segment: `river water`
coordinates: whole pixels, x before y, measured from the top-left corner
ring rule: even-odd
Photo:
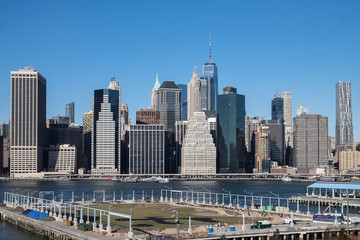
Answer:
[[[4,192],[16,192],[22,194],[38,197],[41,191],[49,191],[44,196],[49,199],[53,197],[51,191],[54,191],[54,197],[58,200],[63,199],[68,201],[72,198],[72,194],[74,194],[75,201],[81,200],[83,196],[87,200],[91,200],[93,196],[93,191],[98,190],[105,190],[107,200],[112,200],[115,190],[116,199],[120,199],[122,190],[124,199],[131,199],[134,190],[136,199],[141,199],[144,190],[145,197],[150,197],[152,193],[155,199],[159,200],[160,196],[160,190],[167,187],[176,190],[185,190],[190,187],[194,192],[198,191],[202,192],[209,191],[213,193],[224,193],[227,191],[233,194],[251,194],[261,196],[276,197],[271,193],[278,194],[282,197],[287,198],[296,195],[306,193],[306,187],[311,183],[297,182],[267,181],[175,181],[167,184],[151,183],[125,183],[108,180],[49,181],[26,181],[14,180],[0,182],[0,200],[3,201]],[[16,240],[35,239],[42,239],[18,228],[0,221],[0,239],[12,239]],[[302,204],[299,208],[303,211],[307,211],[307,206]],[[317,206],[312,206],[310,210],[317,213]],[[101,194],[96,194],[97,199],[102,200]],[[290,206],[291,210],[295,210],[296,204]]]

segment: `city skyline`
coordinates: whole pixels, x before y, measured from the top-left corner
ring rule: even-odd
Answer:
[[[293,117],[301,101],[308,108],[310,114],[320,114],[329,118],[329,135],[335,136],[335,83],[341,81],[352,82],[352,100],[355,107],[360,97],[357,93],[360,89],[356,82],[360,75],[358,66],[360,53],[358,28],[355,23],[360,22],[355,10],[360,8],[360,4],[355,2],[340,3],[325,1],[311,2],[312,9],[308,9],[309,1],[298,4],[285,3],[278,9],[279,5],[275,3],[270,4],[260,1],[259,9],[255,9],[256,3],[232,3],[233,9],[217,5],[220,14],[198,28],[191,28],[195,19],[191,16],[180,25],[176,17],[185,12],[194,13],[200,4],[195,2],[195,10],[185,4],[172,11],[171,4],[162,4],[158,15],[149,19],[149,23],[154,25],[153,33],[140,25],[141,36],[135,34],[131,20],[125,26],[113,17],[105,16],[106,11],[112,11],[109,7],[114,5],[114,9],[130,9],[132,4],[107,3],[104,7],[99,9],[101,18],[95,26],[97,30],[106,25],[101,38],[89,40],[90,29],[85,29],[76,34],[76,28],[65,29],[70,23],[63,14],[68,14],[70,19],[77,21],[82,17],[92,23],[90,18],[98,5],[93,3],[77,17],[75,11],[81,7],[79,3],[70,4],[75,10],[58,13],[64,22],[57,22],[50,16],[55,7],[65,8],[70,2],[61,6],[52,6],[48,4],[2,3],[1,14],[4,23],[0,29],[0,33],[7,37],[0,40],[1,49],[4,54],[0,58],[0,78],[3,84],[1,90],[0,123],[7,123],[10,117],[10,89],[9,72],[30,65],[47,77],[47,118],[58,115],[64,116],[64,104],[74,101],[76,105],[75,119],[77,124],[81,125],[82,115],[91,108],[91,100],[94,89],[101,89],[106,87],[111,77],[115,76],[123,89],[122,102],[129,104],[130,114],[134,120],[135,112],[150,105],[151,91],[157,71],[160,81],[173,81],[177,84],[186,84],[191,77],[194,65],[201,66],[208,61],[208,34],[212,34],[212,59],[218,66],[219,90],[228,85],[236,87],[239,93],[246,96],[246,111],[249,116],[265,116],[269,120],[271,115],[269,106],[275,90],[292,92]],[[25,43],[14,30],[18,28],[22,20],[21,14],[37,7],[44,10],[45,17],[49,18],[49,23],[42,23],[40,18],[30,18],[28,23],[40,28],[40,38],[50,38],[47,44],[37,38],[36,42],[29,37]],[[59,25],[59,34],[74,34],[72,47],[69,42],[61,43],[52,36],[53,30],[49,29],[51,23]],[[358,128],[359,112],[353,108],[354,138],[359,141],[360,134]],[[164,24],[161,17],[168,16],[168,10],[176,16]],[[161,32],[170,25],[175,23],[176,27],[165,35]],[[138,10],[148,16],[146,6],[140,7],[136,5]],[[104,37],[118,26],[124,29]],[[194,36],[190,42],[186,39],[188,30]],[[85,47],[71,53],[80,43],[84,43]],[[240,29],[236,30],[228,25],[231,20]],[[26,27],[22,30],[30,36],[35,36]],[[90,46],[95,43],[98,48],[90,52]],[[141,72],[136,71],[140,62],[148,62],[141,65]],[[87,26],[81,20],[77,27]],[[124,12],[124,16],[119,16],[119,20],[130,15]],[[272,15],[269,24],[263,21]],[[53,57],[48,54],[50,49],[54,49]],[[158,8],[160,4],[156,4],[149,9]],[[299,13],[295,12],[293,7],[298,7]],[[272,23],[270,30],[265,29]],[[159,43],[152,40],[155,36]],[[231,13],[225,16],[225,10]],[[38,56],[32,56],[35,50]],[[275,13],[284,14],[277,17]],[[140,98],[136,92],[141,92]],[[345,17],[343,11],[348,13]]]

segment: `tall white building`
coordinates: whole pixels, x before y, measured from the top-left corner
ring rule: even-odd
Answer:
[[[93,104],[92,138],[91,155],[91,172],[94,174],[116,174],[121,172],[121,99],[119,90],[117,88],[113,89],[100,89],[94,91]]]
[[[292,131],[292,108],[291,93],[289,92],[283,92],[282,95],[282,97],[284,101],[284,120],[285,132],[288,133],[288,132],[291,133]]]
[[[199,75],[195,65],[195,68],[191,79],[187,86],[187,116],[188,120],[193,116],[194,112],[200,112],[201,110],[201,84]]]
[[[188,122],[187,127],[185,138],[182,146],[181,163],[181,174],[203,175],[216,174],[216,148],[212,138],[204,112],[195,112]]]
[[[17,71],[11,71],[11,111],[10,138],[11,142],[10,153],[10,173],[13,177],[29,174],[34,174],[42,170],[43,158],[43,149],[46,145],[46,79],[34,69],[30,67],[26,67]]]
[[[336,146],[343,145],[353,145],[353,123],[352,118],[351,95],[351,82],[338,82],[336,85]]]
[[[154,86],[152,90],[151,101],[151,108],[153,109],[157,109],[157,93],[161,85],[160,85],[159,81],[158,74],[156,74],[156,80]]]
[[[77,164],[76,166],[77,161],[76,157],[77,155],[76,146],[67,144],[61,144],[63,145],[50,146],[48,156],[49,156],[48,165],[48,171],[52,171],[66,173],[75,173],[77,168]]]

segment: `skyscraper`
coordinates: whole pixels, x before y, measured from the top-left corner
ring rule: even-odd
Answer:
[[[284,120],[284,101],[282,97],[281,98],[279,94],[275,94],[273,99],[272,102],[272,106],[271,110],[272,114],[272,120],[283,122]]]
[[[83,127],[77,125],[69,124],[71,125],[65,124],[50,124],[49,128],[48,129],[48,135],[49,139],[48,141],[49,145],[55,146],[60,145],[71,145],[76,148],[76,152],[77,156],[76,157],[77,161],[76,163],[76,167],[87,167],[87,164],[82,161],[83,147]],[[75,169],[75,172],[77,172],[77,169]]]
[[[65,116],[69,118],[69,122],[72,123],[74,123],[75,117],[75,103],[73,102],[69,102],[71,103],[66,104],[65,111]]]
[[[6,138],[9,138],[9,124],[0,124],[0,136],[2,136]]]
[[[205,63],[205,65],[203,65],[203,77],[201,80],[202,104],[202,108],[203,112],[205,110],[216,111],[217,104],[216,102],[218,91],[218,76],[216,63],[212,62],[211,55],[211,34],[209,37],[209,62]]]
[[[161,174],[165,173],[164,169],[165,163],[165,136],[164,125],[130,125],[129,138],[129,172],[135,174]]]
[[[351,82],[338,82],[336,85],[336,146],[343,145],[352,145],[353,141],[353,129],[351,99]]]
[[[152,90],[151,103],[151,108],[156,109],[157,109],[157,105],[158,101],[157,99],[158,91],[160,87],[159,78],[158,79],[158,74],[156,74],[156,80],[154,86]]]
[[[112,174],[120,173],[121,169],[121,125],[120,92],[116,89],[100,89],[94,91],[93,104],[92,148],[91,172],[97,174],[101,173]]]
[[[284,92],[282,93],[283,103],[284,121],[285,129],[285,133],[287,134],[292,132],[292,108],[291,93],[289,92]]]
[[[187,86],[187,97],[188,97],[187,101],[188,105],[187,110],[188,110],[187,115],[188,119],[189,119],[193,116],[194,112],[200,112],[201,110],[201,84],[199,75],[197,71],[196,66],[195,68],[192,77],[190,81]]]
[[[320,115],[312,114],[308,114],[304,111],[300,109],[298,116],[294,118],[294,128],[293,139],[294,143],[293,152],[293,162],[299,173],[308,173],[311,168],[317,167],[321,165],[328,165],[328,118]]]
[[[269,144],[270,160],[275,162],[275,161],[281,166],[285,165],[285,141],[284,136],[285,138],[284,129],[284,125],[282,121],[283,120],[265,120],[262,125],[268,127],[269,135]]]
[[[156,93],[157,104],[156,105],[157,109],[160,113],[160,124],[163,124],[166,132],[165,139],[165,150],[166,148],[165,157],[165,168],[166,173],[175,173],[177,170],[175,155],[175,122],[180,121],[181,115],[181,89],[172,81],[164,81]]]
[[[217,96],[217,132],[216,130],[217,138],[217,164],[218,172],[223,173],[229,173],[244,172],[245,168],[245,153],[246,149],[245,144],[245,96],[243,95],[237,94],[237,89],[232,87],[225,87],[223,90],[223,94]]]
[[[89,110],[88,112],[84,113],[83,118],[83,131],[84,151],[84,167],[88,170],[92,169],[91,168],[91,136],[92,128],[93,114],[93,110]]]
[[[195,112],[190,118],[187,125],[186,135],[185,136],[181,151],[182,151],[181,158],[181,173],[184,174],[195,174],[193,175],[202,174],[216,174],[216,148],[206,119],[204,112]]]
[[[26,67],[17,71],[11,71],[11,116],[10,125],[11,129],[10,133],[11,145],[11,164],[10,171],[11,175],[15,177],[24,174],[33,174],[38,172],[43,169],[43,149],[46,145],[46,80],[41,74],[31,67]]]
[[[185,84],[177,84],[177,85],[181,90],[182,91],[181,98],[181,119],[182,121],[186,121],[187,119],[188,104],[187,97],[187,85]]]

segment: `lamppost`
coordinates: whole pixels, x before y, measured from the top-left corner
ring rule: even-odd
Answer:
[[[228,191],[224,189],[221,190],[229,194],[229,199],[230,197],[229,202],[229,207],[233,206],[232,205],[231,200],[231,191],[232,190]]]
[[[177,240],[181,239],[179,237],[179,212],[177,210],[173,210],[172,213],[173,213],[171,217],[175,218],[175,222],[177,225]]]

